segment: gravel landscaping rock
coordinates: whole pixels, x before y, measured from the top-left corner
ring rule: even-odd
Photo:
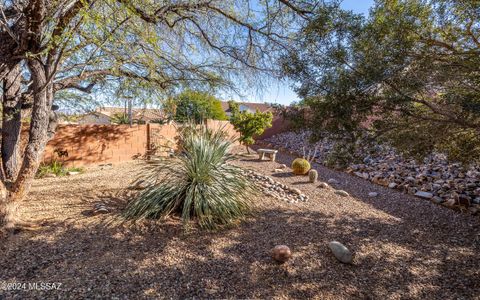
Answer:
[[[378,193],[376,192],[372,192],[368,193],[368,196],[371,197],[377,197],[378,195]]]
[[[0,291],[0,299],[265,299],[476,299],[480,293],[479,271],[480,267],[480,218],[455,211],[392,189],[379,187],[361,178],[313,164],[320,178],[338,178],[343,187],[352,197],[347,201],[329,189],[320,189],[303,178],[273,171],[279,164],[266,161],[259,162],[255,157],[238,159],[233,163],[269,177],[283,186],[299,188],[310,200],[293,205],[272,196],[262,195],[254,199],[252,213],[235,226],[214,231],[200,231],[194,225],[186,232],[181,221],[175,218],[160,221],[144,220],[133,225],[112,223],[137,190],[125,190],[143,168],[141,161],[116,165],[109,169],[89,171],[79,176],[34,180],[30,194],[20,206],[20,218],[42,224],[37,231],[23,231],[0,243],[0,282],[62,282],[61,290],[32,290]],[[326,243],[338,239],[355,253],[355,267],[338,263]],[[284,265],[273,265],[269,250],[282,243],[292,247],[294,256]],[[95,203],[104,203],[111,213],[103,215],[88,215]],[[276,160],[289,165],[295,156],[279,153]],[[372,190],[380,193],[376,198],[367,197]]]
[[[345,171],[355,176],[372,182],[376,184],[402,190],[404,192],[415,196],[419,191],[422,199],[430,199],[436,196],[446,200],[452,198],[455,193],[470,201],[463,201],[458,205],[467,206],[476,198],[480,198],[480,165],[465,167],[458,163],[448,161],[445,155],[436,153],[427,157],[422,161],[418,162],[412,159],[405,158],[392,148],[385,145],[375,145],[358,149],[357,155],[364,158],[363,163],[351,164]],[[314,145],[307,144],[311,133],[305,131],[300,133],[287,132],[273,136],[266,140],[272,147],[281,146],[294,153],[302,153],[304,147],[309,148],[318,147],[316,162],[323,164],[332,152],[335,144],[328,136]],[[432,197],[425,197],[426,193],[432,194]]]
[[[270,177],[254,171],[252,170],[246,170],[245,172],[250,179],[259,187],[262,192],[277,199],[285,201],[289,203],[293,203],[302,202],[308,201],[309,197],[305,195],[297,188],[289,187],[285,185],[274,180]]]

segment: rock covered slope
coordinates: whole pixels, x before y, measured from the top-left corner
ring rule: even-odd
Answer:
[[[404,191],[406,193],[431,200],[438,204],[464,209],[468,208],[470,212],[477,213],[480,205],[480,166],[474,166],[466,168],[459,163],[448,162],[445,156],[438,154],[434,154],[420,162],[410,159],[404,158],[393,149],[386,146],[376,146],[363,154],[363,163],[349,165],[346,171],[351,174],[365,179],[377,184]],[[327,139],[322,140],[315,145],[308,145],[309,132],[298,133],[286,132],[274,136],[264,141],[276,148],[281,148],[302,155],[304,147],[310,149],[317,147],[316,162],[323,163],[332,151],[335,143]]]

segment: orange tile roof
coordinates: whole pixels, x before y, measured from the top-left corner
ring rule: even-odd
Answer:
[[[134,120],[151,121],[161,119],[164,117],[163,111],[161,109],[139,108],[132,108],[132,115]],[[116,114],[121,114],[125,113],[125,108],[121,107],[103,107],[96,110],[97,113],[103,114],[109,117],[111,117]]]
[[[255,111],[256,110],[260,111],[261,112],[273,111],[274,110],[270,104],[264,103],[260,103],[242,102],[235,102],[241,105],[243,105]],[[229,107],[228,102],[224,101],[222,101],[221,103],[223,111],[227,112],[229,111]]]

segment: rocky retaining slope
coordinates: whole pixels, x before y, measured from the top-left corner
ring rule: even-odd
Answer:
[[[346,170],[347,172],[375,183],[394,189],[398,189],[410,194],[433,201],[438,204],[464,209],[468,208],[472,213],[477,213],[480,202],[480,166],[474,166],[466,168],[460,164],[448,162],[444,156],[439,154],[432,155],[421,162],[404,158],[393,149],[386,146],[375,146],[375,149],[369,149],[368,154],[364,155],[363,163],[350,165]],[[303,148],[312,149],[317,147],[316,162],[323,164],[333,148],[334,142],[325,139],[314,145],[308,144],[309,132],[300,133],[286,132],[272,137],[264,141],[276,148],[284,149],[302,156]]]

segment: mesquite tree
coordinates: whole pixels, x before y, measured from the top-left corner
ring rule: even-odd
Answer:
[[[182,85],[193,86],[205,85],[233,87],[240,77],[250,79],[263,72],[275,72],[272,62],[288,46],[290,29],[306,18],[313,3],[289,0],[268,1],[202,0],[193,1],[171,0],[167,1],[125,0],[0,0],[0,76],[2,103],[1,178],[3,194],[0,201],[0,228],[11,228],[18,224],[16,213],[19,202],[27,192],[41,160],[47,142],[55,133],[56,119],[54,99],[58,92],[72,91],[80,93],[98,92],[99,88],[108,90],[109,84],[127,79],[140,89],[152,88],[165,90]],[[29,109],[28,135],[24,146],[21,142],[21,132],[25,109]]]
[[[451,159],[467,163],[480,161],[480,4],[478,0],[430,0],[426,1],[376,0],[368,18],[341,9],[336,3],[319,7],[299,34],[301,41],[284,61],[285,73],[298,84],[297,92],[309,109],[307,127],[313,128],[313,138],[322,138],[322,128],[333,133],[339,133],[339,138],[347,138],[350,145],[355,146],[355,141],[364,134],[366,126],[370,131],[372,137],[387,141],[407,155],[421,158],[435,151],[448,154]]]

